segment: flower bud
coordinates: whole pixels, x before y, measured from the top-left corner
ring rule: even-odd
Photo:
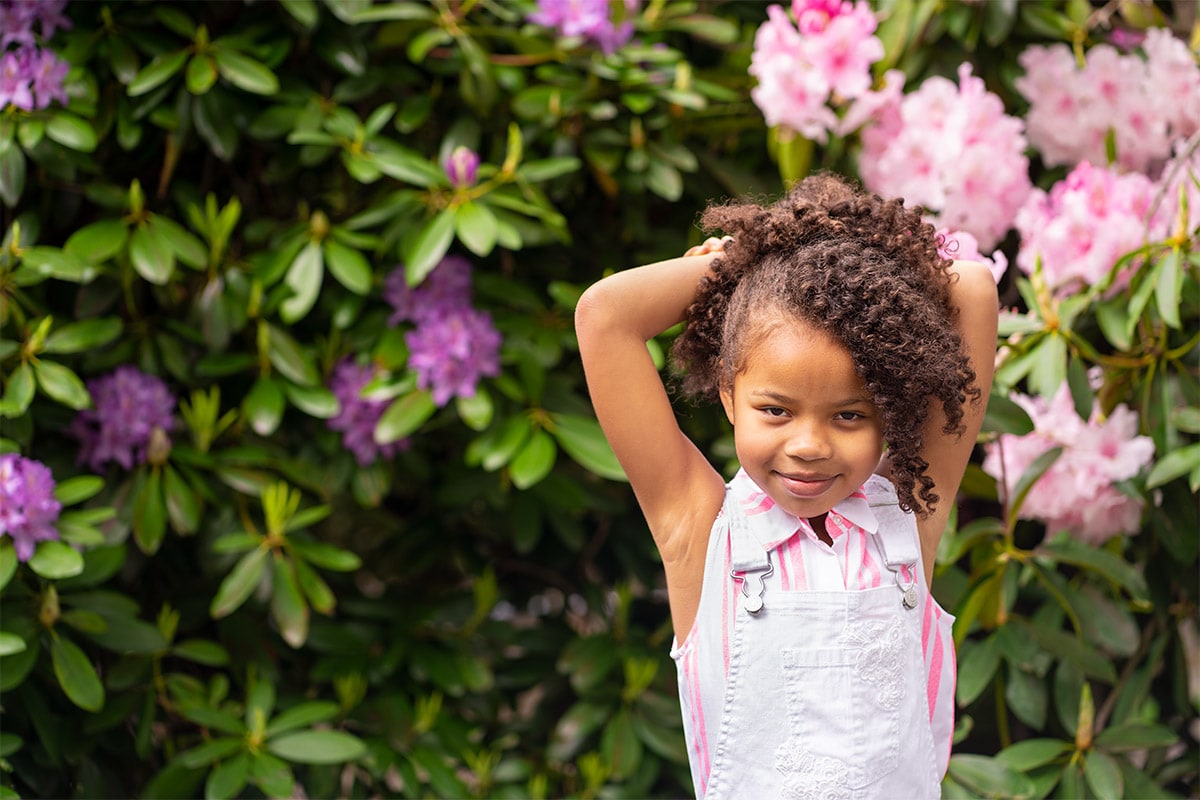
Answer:
[[[458,188],[474,185],[480,161],[479,155],[466,146],[457,146],[444,160],[442,166],[451,184]]]

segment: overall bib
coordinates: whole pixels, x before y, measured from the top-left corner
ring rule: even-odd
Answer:
[[[931,732],[921,645],[920,558],[914,521],[900,510],[892,495],[891,501],[873,502],[889,573],[879,588],[860,591],[765,592],[763,578],[774,570],[770,556],[749,524],[740,503],[727,496],[724,513],[729,514],[733,576],[743,578],[729,656],[728,682],[705,800],[777,798],[915,800],[940,797],[940,773]]]

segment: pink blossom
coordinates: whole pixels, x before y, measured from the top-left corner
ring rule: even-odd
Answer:
[[[1068,387],[1064,384],[1049,402],[1044,398],[1014,394],[1012,398],[1030,414],[1036,429],[1023,437],[1006,433],[985,447],[984,471],[1000,481],[1002,496],[1010,496],[1018,481],[1034,460],[1053,447],[1063,447],[1061,455],[1031,488],[1018,516],[1044,522],[1051,534],[1064,529],[1087,543],[1098,545],[1116,535],[1137,533],[1143,504],[1141,499],[1124,494],[1113,484],[1134,477],[1154,459],[1154,445],[1149,437],[1137,435],[1137,413],[1120,405],[1105,419],[1095,410],[1086,424],[1076,413]]]
[[[1017,257],[1017,266],[1027,274],[1033,274],[1040,258],[1043,277],[1048,287],[1061,295],[1104,281],[1119,258],[1141,246],[1149,234],[1146,219],[1153,194],[1153,184],[1145,176],[1134,173],[1124,175],[1083,162],[1047,193],[1036,188],[1016,216],[1016,227],[1022,238]],[[1127,284],[1131,269],[1126,269],[1112,284],[1117,290]]]
[[[859,170],[865,186],[883,195],[901,197],[930,211],[934,224],[970,233],[984,250],[994,247],[1007,231],[1030,190],[1022,121],[1004,113],[1003,104],[965,64],[960,65],[958,85],[942,77],[930,77],[915,91],[877,109],[881,121],[863,128]],[[899,95],[893,87],[890,97]]]
[[[825,142],[829,133],[840,128],[837,111],[854,99],[869,94],[871,86],[871,65],[885,55],[882,44],[874,34],[877,21],[866,3],[835,2],[831,0],[797,0],[793,7],[802,23],[798,29],[781,6],[768,6],[768,19],[757,30],[749,73],[758,80],[750,94],[769,125],[786,127],[816,141]]]
[[[1015,86],[1030,103],[1026,121],[1029,139],[1048,166],[1071,165],[1087,160],[1096,165],[1107,163],[1108,137],[1115,145],[1117,165],[1127,170],[1155,173],[1170,153],[1171,143],[1200,129],[1200,67],[1186,45],[1165,28],[1148,29],[1143,44],[1145,58],[1133,53],[1123,53],[1108,43],[1095,45],[1087,54],[1081,67],[1066,44],[1029,47],[1018,59],[1026,74],[1016,79]]]

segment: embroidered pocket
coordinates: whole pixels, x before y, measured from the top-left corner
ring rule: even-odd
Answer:
[[[902,630],[897,626],[875,621],[864,621],[846,627],[838,649],[784,648],[783,655],[791,734],[776,751],[776,767],[784,776],[787,798],[844,798],[892,773],[897,767],[900,745],[900,713],[905,691]]]

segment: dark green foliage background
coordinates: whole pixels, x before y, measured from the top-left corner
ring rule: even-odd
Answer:
[[[706,201],[750,192],[769,196],[807,168],[855,172],[852,140],[812,149],[769,132],[749,99],[749,51],[764,3],[646,0],[636,18],[638,42],[610,57],[524,22],[532,1],[71,2],[73,27],[52,43],[73,65],[69,108],[0,113],[0,354],[4,445],[52,467],[65,505],[62,546],[18,567],[11,546],[0,547],[0,768],[4,797],[291,796],[295,780],[308,797],[671,797],[691,794],[671,660],[669,621],[656,551],[590,413],[570,323],[575,297],[606,271],[674,256],[703,237],[693,222]],[[1139,537],[1089,549],[1016,518],[1020,497],[1001,506],[991,479],[973,466],[958,527],[946,535],[935,590],[960,621],[959,735],[945,796],[1197,796],[1196,628],[1197,520],[1196,246],[1189,236],[1149,247],[1142,276],[1117,300],[1086,294],[1052,323],[1033,292],[1010,276],[1001,287],[1006,304],[1035,310],[1033,329],[1001,332],[1045,369],[1001,372],[1000,387],[1040,390],[1097,363],[1116,376],[1099,402],[1137,407],[1162,460],[1127,489],[1158,498]],[[1095,41],[1100,22],[1087,2],[880,2],[886,67],[903,67],[912,86],[967,59],[1017,114],[1016,56],[1029,42]],[[403,338],[388,326],[382,279],[401,263],[417,281],[449,251],[475,264],[475,303],[491,313],[504,336],[502,376],[483,381],[479,398],[436,410],[406,370]],[[181,425],[148,465],[87,478],[65,429],[89,399],[82,382],[127,362],[165,378],[181,400]],[[378,395],[395,399],[377,434],[410,442],[397,458],[360,469],[325,422],[335,405],[325,386],[334,363],[352,353],[381,366]],[[723,468],[733,456],[727,427],[713,409],[679,405],[682,422]],[[474,194],[455,193],[436,165],[457,144],[477,149],[485,162]],[[1130,342],[1096,321],[1164,274],[1178,275],[1179,291],[1157,293],[1129,315]],[[1028,430],[1029,420],[997,391],[985,435]],[[1125,11],[1173,23],[1174,5]],[[1045,187],[1062,173],[1038,172]]]

